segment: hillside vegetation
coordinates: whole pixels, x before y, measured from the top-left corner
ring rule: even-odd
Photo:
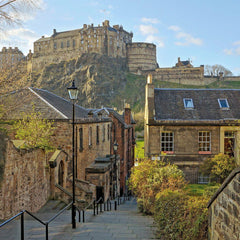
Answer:
[[[16,66],[1,72],[0,79],[0,94],[31,86],[48,90],[68,99],[67,87],[71,86],[71,83],[74,78],[76,84],[80,91],[78,103],[84,107],[89,108],[100,108],[101,106],[110,107],[116,107],[120,110],[122,110],[125,102],[130,104],[132,109],[135,113],[144,111],[144,95],[145,91],[146,77],[133,74],[128,72],[126,60],[122,58],[112,58],[94,53],[89,54],[84,54],[77,59],[73,59],[68,61],[63,61],[57,64],[50,64],[45,67],[39,72],[33,72],[30,77],[27,72],[27,65],[24,61]],[[155,87],[166,88],[240,88],[240,82],[215,82],[206,86],[184,85],[179,84],[153,80]]]

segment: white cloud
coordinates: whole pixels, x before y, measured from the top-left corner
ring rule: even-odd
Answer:
[[[237,46],[235,45],[240,45],[240,41],[237,41],[232,44],[234,45]]]
[[[233,55],[233,49],[224,49],[223,52],[227,55]]]
[[[146,41],[147,42],[153,43],[157,45],[157,47],[164,47],[164,43],[160,37],[152,35],[148,35],[150,36],[147,36]]]
[[[181,31],[181,28],[179,26],[173,25],[171,26],[169,26],[168,29],[176,32]]]
[[[39,37],[36,33],[29,29],[22,28],[19,28],[15,29],[11,29],[6,32],[5,36],[0,39],[0,45],[1,47],[5,46],[7,47],[9,46],[14,47],[18,47],[25,55],[28,53],[29,49],[32,49],[33,47],[33,43]]]
[[[239,55],[240,55],[240,47],[236,48],[236,54]]]
[[[240,55],[240,41],[236,41],[232,43],[232,47],[233,45],[234,47],[230,49],[224,49],[223,52],[227,55]]]
[[[98,11],[106,16],[109,16],[111,12],[105,9],[101,9]]]
[[[144,23],[147,23],[156,24],[161,22],[156,18],[146,18],[144,17],[140,20]]]
[[[196,38],[194,37],[190,34],[183,32],[178,32],[176,36],[177,39],[183,39],[183,41],[181,42],[177,42],[174,44],[181,46],[187,46],[193,44],[193,45],[197,45],[199,46],[203,44],[202,40],[200,38]]]
[[[153,27],[152,25],[140,25],[139,28],[142,35],[152,35],[158,33],[158,29]]]
[[[194,37],[190,34],[183,31],[182,30],[179,26],[175,25],[172,25],[168,27],[168,29],[173,31],[176,32],[176,38],[181,40],[183,41],[179,41],[175,42],[175,45],[182,46],[196,45],[201,46],[203,43],[203,41],[199,38]]]

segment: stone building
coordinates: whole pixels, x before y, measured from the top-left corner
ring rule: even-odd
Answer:
[[[128,189],[127,188],[127,181],[130,175],[131,169],[134,165],[134,161],[135,133],[135,122],[133,119],[131,112],[130,105],[126,103],[124,110],[122,114],[118,113],[117,111],[111,108],[94,109],[90,110],[96,114],[103,116],[112,118],[112,125],[111,129],[106,130],[111,132],[111,156],[117,156],[117,159],[113,159],[114,161],[117,160],[117,165],[119,165],[118,170],[119,168],[119,173],[116,174],[119,179],[120,183],[115,186],[116,190],[112,192],[116,192],[119,195],[127,194]],[[113,144],[117,144],[118,146],[117,150],[118,151],[114,152]]]
[[[132,43],[133,33],[125,31],[122,26],[116,25],[110,26],[109,21],[105,20],[102,24],[97,26],[84,24],[81,29],[71,30],[70,31],[58,32],[54,28],[53,33],[50,37],[43,37],[34,42],[34,52],[31,60],[32,66],[32,70],[35,71],[42,69],[46,65],[52,63],[58,63],[63,60],[68,60],[79,57],[84,53],[96,53],[115,58],[122,58],[127,59],[130,71],[134,71],[138,69],[147,70],[155,69],[157,65],[156,58],[156,45],[149,43]]]
[[[150,74],[146,85],[145,104],[144,134],[145,146],[145,155],[153,159],[161,159],[162,153],[166,154],[166,158],[178,165],[186,174],[189,181],[196,181],[195,177],[197,176],[199,166],[205,158],[211,157],[221,152],[235,157],[236,160],[239,164],[239,148],[240,126],[239,120],[240,116],[238,109],[240,102],[240,90],[208,89],[164,89],[154,88],[153,82]]]
[[[3,47],[1,52],[0,53],[0,70],[3,69],[5,69],[13,66],[23,59],[24,57],[23,53],[16,47],[15,48],[9,47],[10,48]]]
[[[19,119],[24,114],[32,112],[32,105],[38,113],[40,111],[42,119],[54,120],[55,131],[52,140],[57,149],[52,153],[46,154],[44,158],[36,153],[27,158],[34,158],[33,162],[40,158],[43,162],[43,166],[36,169],[43,171],[45,166],[49,166],[49,172],[41,175],[44,186],[40,189],[46,193],[38,204],[38,209],[45,203],[46,195],[53,197],[60,197],[66,200],[71,199],[72,173],[72,163],[71,159],[72,153],[72,127],[71,123],[72,115],[72,103],[56,95],[45,90],[33,88],[26,88],[1,97],[1,102],[8,106],[5,113],[5,119]],[[75,107],[75,128],[76,144],[75,148],[76,178],[76,192],[79,203],[97,198],[102,197],[106,200],[110,197],[110,191],[111,179],[110,174],[116,174],[112,169],[112,163],[115,156],[111,155],[111,148],[112,142],[111,132],[112,122],[111,118],[94,114],[89,114],[90,111],[77,105]],[[2,188],[7,181],[10,188],[14,185],[17,189],[16,197],[5,195],[12,198],[18,199],[20,182],[12,182],[17,179],[19,174],[23,174],[26,179],[31,178],[31,171],[26,172],[25,168],[19,172],[17,169],[26,160],[23,156],[19,160],[18,166],[12,164],[16,159],[11,158],[15,149],[11,148],[6,154],[10,158],[6,158],[12,167],[10,171],[16,172],[14,180],[10,174],[4,177]],[[29,190],[34,188],[35,180],[33,183],[27,182]],[[4,195],[0,193],[0,197],[6,200]],[[9,137],[13,140],[13,135]],[[31,200],[35,202],[35,197]],[[20,209],[13,209],[16,211]]]

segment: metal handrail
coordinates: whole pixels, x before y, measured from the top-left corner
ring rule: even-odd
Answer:
[[[72,202],[71,202],[55,215],[50,219],[48,221],[44,222],[39,218],[34,215],[30,212],[26,210],[22,211],[14,216],[7,220],[1,224],[0,223],[0,228],[14,220],[16,218],[20,216],[21,216],[21,240],[24,240],[24,223],[23,219],[24,221],[23,215],[24,217],[24,213],[26,213],[32,217],[46,227],[46,240],[48,240],[48,225],[60,215],[68,208],[74,203]]]
[[[9,223],[14,220],[14,219],[18,217],[24,213],[24,211],[22,211],[20,212],[14,216],[4,222],[0,224],[0,228],[5,225]]]

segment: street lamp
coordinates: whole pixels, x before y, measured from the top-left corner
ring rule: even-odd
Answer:
[[[72,86],[68,88],[67,88],[69,95],[69,96],[72,101],[72,177],[72,196],[73,194],[72,201],[72,228],[76,228],[76,215],[75,198],[75,141],[74,143],[75,138],[74,133],[75,133],[74,129],[75,119],[75,107],[74,103],[77,98],[78,94],[78,90],[75,84],[74,79],[72,82]]]
[[[117,195],[118,198],[118,179],[117,168],[117,153],[118,145],[116,141],[115,142],[113,145],[114,152],[115,156],[115,162],[114,166],[115,170],[114,168],[115,172],[115,177],[116,181],[115,183],[116,185],[115,184],[116,191],[115,191],[117,194],[114,195]]]

